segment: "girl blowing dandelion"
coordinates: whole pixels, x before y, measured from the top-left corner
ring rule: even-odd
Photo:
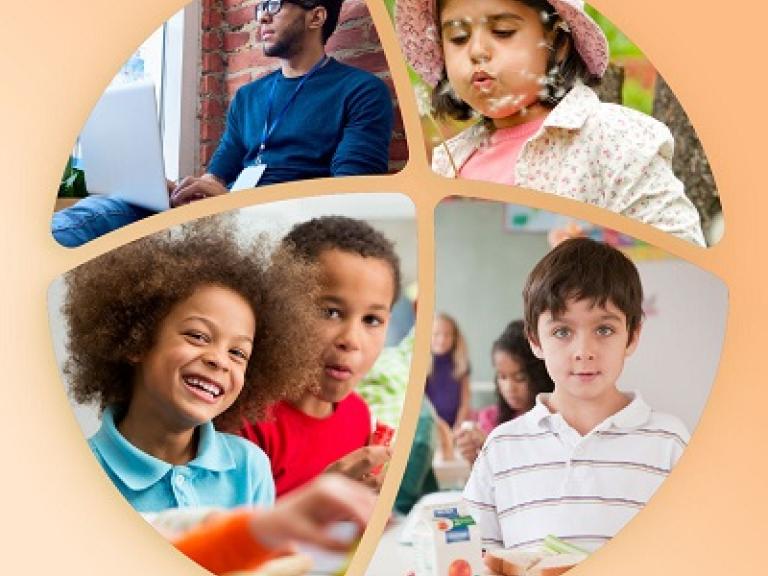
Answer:
[[[478,115],[481,120],[434,150],[432,168],[441,175],[512,184],[586,202],[634,218],[702,246],[704,242],[698,213],[671,169],[674,142],[667,126],[648,116],[619,105],[602,103],[588,86],[598,84],[608,65],[608,46],[603,32],[585,12],[582,0],[397,0],[396,23],[406,58],[433,90],[433,105],[438,116],[466,120]]]

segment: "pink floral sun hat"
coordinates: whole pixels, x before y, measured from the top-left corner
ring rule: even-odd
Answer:
[[[434,88],[443,76],[444,64],[437,18],[437,0],[396,0],[395,25],[405,57],[414,70],[418,73],[426,83]],[[601,29],[585,11],[583,0],[546,0],[552,5],[569,28],[576,49],[584,61],[590,73],[598,77],[602,77],[608,65],[609,53],[607,40]]]

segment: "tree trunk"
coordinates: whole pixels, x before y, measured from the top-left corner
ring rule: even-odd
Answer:
[[[598,96],[602,102],[606,102],[618,104],[622,104],[622,91],[625,75],[623,66],[614,63],[610,63],[600,83],[595,89]]]
[[[721,212],[720,199],[709,163],[699,140],[682,107],[670,88],[660,75],[657,75],[653,111],[653,116],[669,127],[675,142],[675,152],[672,165],[674,173],[681,179],[685,187],[685,191],[700,213],[703,228],[707,228],[714,216]]]

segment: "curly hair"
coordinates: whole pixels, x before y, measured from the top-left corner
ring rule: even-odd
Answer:
[[[357,219],[341,216],[323,216],[295,225],[283,239],[282,243],[308,262],[317,262],[320,253],[326,250],[334,249],[358,255],[382,260],[388,264],[393,275],[394,289],[392,304],[399,298],[401,281],[400,262],[392,242],[368,223]]]
[[[602,79],[591,74],[586,64],[574,46],[571,34],[558,24],[561,19],[554,7],[545,0],[518,0],[523,4],[541,13],[545,34],[552,34],[552,48],[546,64],[548,78],[557,78],[558,82],[547,82],[543,87],[538,101],[551,108],[558,104],[569,90],[579,81],[589,86],[597,86]],[[468,104],[458,98],[451,88],[444,67],[441,79],[432,93],[432,105],[438,118],[450,117],[462,121],[468,120],[473,117],[473,110]],[[445,0],[438,0],[438,11],[442,8]],[[556,74],[549,75],[549,71],[556,71]]]
[[[525,326],[527,337],[534,342],[539,342],[538,325],[539,316],[549,311],[555,317],[567,311],[568,300],[588,300],[598,306],[605,306],[608,301],[621,311],[626,317],[629,346],[641,325],[643,316],[642,306],[643,294],[642,285],[636,266],[623,252],[607,244],[587,238],[572,238],[562,242],[539,261],[526,279],[523,291]]]
[[[297,397],[318,378],[320,345],[306,335],[313,332],[318,318],[315,303],[318,276],[314,267],[291,256],[281,248],[270,258],[269,244],[263,235],[246,242],[238,237],[230,215],[204,219],[133,242],[94,259],[69,272],[65,277],[67,289],[63,310],[68,326],[68,357],[64,370],[70,385],[70,393],[78,403],[97,402],[101,410],[112,404],[124,409],[130,403],[133,363],[128,359],[139,357],[152,348],[160,323],[176,304],[188,298],[201,286],[215,285],[230,289],[243,297],[253,309],[256,321],[253,350],[246,369],[243,390],[231,407],[214,420],[218,428],[237,430],[243,420],[262,417],[266,406],[280,399]]]
[[[544,362],[533,354],[524,329],[524,322],[520,320],[514,320],[507,325],[502,334],[493,342],[491,355],[499,351],[504,352],[517,361],[526,375],[528,388],[533,398],[540,393],[550,392],[554,391],[554,384],[546,369]],[[498,411],[498,424],[508,421],[519,415],[509,406],[500,393],[498,387],[498,381],[496,381],[496,388]]]

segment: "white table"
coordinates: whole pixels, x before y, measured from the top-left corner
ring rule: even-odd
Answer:
[[[398,516],[387,527],[383,533],[373,557],[366,571],[365,576],[405,576],[415,569],[414,548],[410,545],[400,544],[399,540],[406,517]]]

